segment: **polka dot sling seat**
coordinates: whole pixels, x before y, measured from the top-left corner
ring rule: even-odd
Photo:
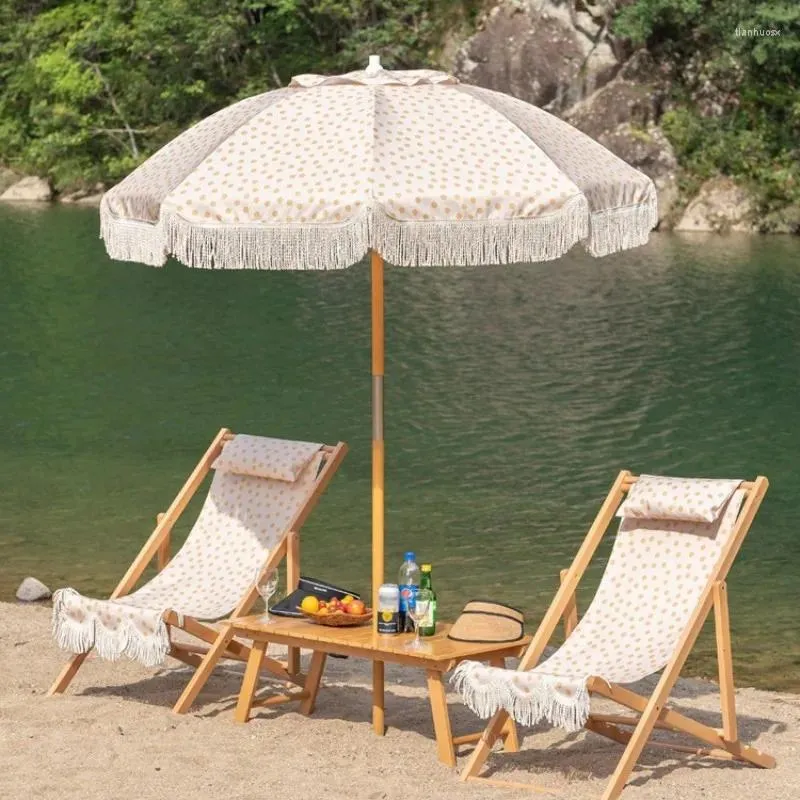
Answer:
[[[215,472],[206,500],[185,543],[163,570],[137,590],[112,601],[85,598],[69,587],[54,593],[53,634],[60,647],[76,654],[95,649],[100,656],[114,661],[123,654],[150,667],[163,662],[170,649],[168,629],[163,617],[166,610],[206,621],[229,616],[253,582],[256,569],[265,563],[272,549],[279,544],[293,518],[312,495],[323,456],[322,445],[238,434],[226,444],[212,466]]]
[[[543,720],[572,732],[583,727],[589,715],[588,678],[597,677],[616,684],[634,683],[666,666],[734,528],[745,495],[738,480],[680,479],[641,475],[618,510],[621,521],[609,560],[593,601],[575,629],[556,652],[529,672],[488,667],[476,662],[465,661],[454,671],[453,682],[470,708],[484,719],[503,708],[520,724],[531,725]]]

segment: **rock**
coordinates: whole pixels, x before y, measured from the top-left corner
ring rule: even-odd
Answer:
[[[767,233],[794,234],[800,234],[800,205],[791,205],[782,209],[770,213],[765,216],[761,222],[760,227],[761,231]]]
[[[8,168],[0,166],[0,196],[11,186],[19,181],[21,176],[16,172]]]
[[[658,210],[658,217],[657,230],[669,230],[673,229],[676,221],[676,215],[678,211],[680,194],[676,178],[674,174],[655,178],[654,181],[656,187]]]
[[[38,202],[47,202],[51,200],[53,196],[53,190],[48,180],[38,177],[30,176],[21,179],[12,185],[0,196],[0,200],[7,201]]]
[[[101,203],[103,197],[105,193],[101,192],[96,194],[90,194],[84,197],[77,200],[76,203],[80,205],[92,207],[99,207]]]
[[[648,52],[641,50],[633,54],[621,67],[617,75],[605,85],[566,111],[562,117],[571,124],[594,138],[621,158],[653,179],[658,193],[659,217],[659,228],[666,229],[672,226],[679,195],[676,178],[678,163],[673,148],[658,124],[668,88],[667,78],[661,75]]]
[[[59,196],[59,201],[66,204],[76,204],[90,206],[99,206],[106,189],[103,183],[96,183],[93,188],[82,187]]]
[[[37,579],[32,577],[26,577],[21,583],[16,592],[16,598],[21,601],[26,602],[34,602],[48,599],[53,595],[47,586]]]
[[[455,74],[464,81],[509,94],[558,114],[612,79],[620,67],[620,62],[615,54],[615,43],[608,31],[606,12],[598,14],[583,4],[577,9],[577,0],[539,0],[527,2],[504,0],[483,19],[479,29],[462,47],[455,58]]]
[[[689,204],[675,227],[675,231],[728,232],[726,231],[749,232],[757,231],[757,227],[754,223],[752,202],[746,192],[727,177],[712,178],[702,185],[698,194]]]
[[[614,130],[621,124],[630,123],[640,128],[645,128],[659,121],[667,92],[667,82],[659,76],[658,70],[647,52],[640,49],[624,63],[615,77],[605,85],[586,97],[562,114],[565,120],[594,138]]]
[[[678,165],[674,150],[660,127],[653,125],[643,128],[625,122],[609,132],[605,132],[597,137],[598,141],[629,164],[641,170],[655,181],[669,176],[674,178]]]

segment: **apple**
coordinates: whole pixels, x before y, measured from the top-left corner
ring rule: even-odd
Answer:
[[[348,607],[348,613],[359,616],[364,614],[366,610],[366,607],[363,601],[359,600],[353,600]]]

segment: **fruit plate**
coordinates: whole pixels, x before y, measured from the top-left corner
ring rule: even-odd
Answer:
[[[357,626],[372,620],[373,616],[371,609],[366,609],[364,614],[356,615],[343,612],[339,612],[324,614],[317,612],[313,613],[305,611],[302,612],[307,618],[316,623],[323,625],[335,627]]]

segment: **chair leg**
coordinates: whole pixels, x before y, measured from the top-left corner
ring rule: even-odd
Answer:
[[[63,693],[69,685],[80,667],[90,653],[86,652],[73,655],[62,669],[55,681],[49,689],[47,693],[48,696]]]
[[[487,759],[496,740],[501,736],[504,728],[510,716],[505,710],[501,709],[495,713],[489,722],[461,774],[459,780],[466,781],[477,776]]]
[[[504,740],[503,748],[507,752],[519,752],[520,748],[519,736],[516,723],[514,719],[509,717],[502,733]],[[504,656],[489,658],[489,665],[500,668],[506,668],[506,662]]]
[[[630,738],[611,778],[602,796],[602,800],[617,800],[622,792],[645,745],[653,730],[662,706],[662,701],[657,700],[657,693],[654,693],[649,702]]]
[[[774,768],[776,763],[773,757],[751,746],[738,741],[732,742],[726,740],[720,731],[698,722],[664,705],[659,715],[656,725],[687,734],[709,744],[714,751],[723,750],[729,753],[737,760],[747,762],[762,768]],[[635,711],[642,712],[647,708],[649,699],[616,684],[609,686],[603,681],[590,680],[590,690],[594,693],[612,700]],[[720,753],[712,752],[713,756],[718,757]],[[631,722],[638,724],[639,720],[632,719]]]
[[[180,714],[186,713],[207,681],[216,664],[223,655],[233,635],[233,627],[228,625],[222,630],[188,683],[180,697],[173,708],[174,712]]]
[[[726,586],[725,582],[721,581],[714,584],[714,607],[717,653],[718,660],[723,738],[728,742],[738,742],[738,729],[735,702],[735,686],[734,681],[730,635],[730,628]]]

